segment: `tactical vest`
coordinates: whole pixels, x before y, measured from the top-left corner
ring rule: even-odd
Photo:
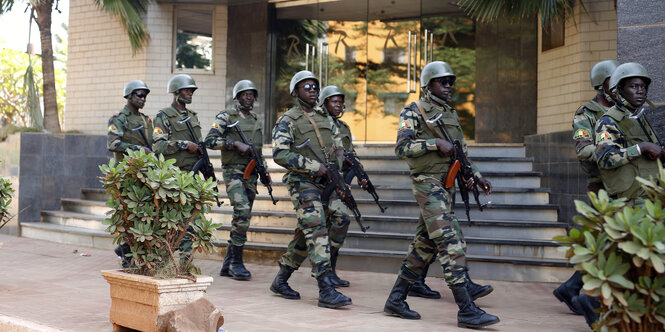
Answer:
[[[147,116],[142,113],[134,114],[125,106],[117,116],[117,118],[123,126],[123,135],[121,139],[121,142],[143,147],[146,146],[150,148],[152,144],[152,140],[153,128],[152,123]],[[145,127],[142,130],[149,142],[145,142],[139,131],[134,131],[131,129],[140,127],[141,126]],[[116,160],[122,160],[125,155],[121,152],[115,151],[114,154]]]
[[[638,176],[648,179],[650,175],[656,177],[658,174],[658,167],[656,161],[649,160],[643,156],[631,161],[627,164],[614,169],[600,169],[600,174],[606,189],[610,195],[616,195],[619,197],[636,198],[642,196],[643,192],[638,181],[634,178]],[[626,148],[644,142],[651,142],[642,129],[637,119],[631,119],[615,107],[612,107],[605,115],[614,119],[619,130],[624,134],[625,142],[624,148]],[[646,129],[650,127],[645,124]]]
[[[591,140],[595,145],[595,127],[597,122],[600,118],[605,112],[603,106],[595,102],[588,102],[582,106],[578,112],[583,112],[589,121],[591,126],[589,131],[591,135]],[[589,161],[584,161],[580,160],[580,165],[583,172],[587,177],[587,183],[595,183],[601,181],[600,171],[595,160]]]
[[[351,151],[352,145],[352,137],[351,133],[350,128],[345,122],[341,120],[337,120],[336,122],[338,125],[340,132],[341,140],[345,151]]]
[[[451,159],[450,157],[442,157],[435,151],[430,151],[419,157],[411,158],[406,159],[412,175],[419,174],[429,174],[438,175],[446,173],[449,170]],[[453,140],[455,138],[461,141],[463,137],[463,132],[455,111],[452,107],[445,105],[443,115],[441,119],[445,125],[447,132]],[[407,108],[418,115],[418,120],[420,123],[420,130],[416,135],[417,139],[427,140],[437,138],[432,132],[425,122],[420,111],[415,103],[411,103]],[[427,103],[421,101],[421,104],[429,119],[433,119],[441,112]],[[439,130],[435,124],[431,124],[441,138],[445,137]]]
[[[262,141],[263,137],[262,132],[262,124],[251,111],[249,116],[243,117],[238,110],[234,108],[227,111],[229,115],[229,125],[237,121],[239,122],[236,128],[242,130],[246,138],[252,141],[255,149],[261,158],[262,150]],[[234,149],[232,150],[222,150],[221,155],[221,160],[223,165],[247,165],[251,159],[249,155],[244,156]],[[225,134],[228,139],[242,142],[242,139],[235,128],[228,128]]]
[[[296,133],[293,138],[294,142],[290,145],[290,151],[297,153],[311,159],[319,161],[319,159],[314,155],[310,149],[305,147],[299,149],[295,148],[309,138],[310,140],[309,144],[319,157],[325,158],[322,151],[314,128],[300,107],[296,106],[289,110],[284,114],[293,120]],[[329,116],[320,113],[316,111],[308,113],[314,121],[319,129],[323,142],[326,148],[326,152],[329,153],[333,145],[332,132],[332,124]]]
[[[190,110],[187,110],[187,115],[181,115],[180,112],[171,106],[163,109],[160,112],[167,116],[170,126],[171,135],[170,140],[181,140],[190,141],[196,143],[201,137],[201,126],[196,113]],[[167,157],[176,159],[176,166],[187,171],[191,170],[198,159],[197,153],[190,153],[185,149],[177,152]],[[190,123],[197,137],[192,137],[186,123],[178,123],[187,117],[190,116]]]

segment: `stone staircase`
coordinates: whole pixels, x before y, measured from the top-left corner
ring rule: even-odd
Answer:
[[[470,158],[493,184],[493,194],[487,197],[481,195],[482,204],[490,202],[481,213],[473,200],[470,212],[471,224],[467,224],[464,206],[458,194],[455,212],[462,225],[468,248],[468,262],[474,278],[499,280],[560,282],[566,280],[572,272],[562,253],[551,239],[566,232],[565,224],[557,222],[557,206],[549,204],[549,191],[540,187],[540,173],[532,171],[532,160],[525,157],[524,145],[475,144],[469,147]],[[338,263],[340,269],[396,273],[412,238],[418,221],[419,210],[412,193],[407,164],[394,156],[392,145],[358,145],[357,151],[377,191],[383,206],[388,206],[386,213],[382,214],[370,195],[356,186],[352,188],[365,225],[371,228],[363,234],[353,220]],[[60,242],[112,249],[111,237],[105,233],[102,223],[106,211],[105,202],[107,198],[103,189],[83,188],[81,199],[63,198],[61,211],[42,211],[42,223],[22,223],[22,236]],[[284,251],[296,226],[296,217],[285,186],[281,181],[285,171],[268,158],[268,165],[273,181],[273,194],[278,201],[276,205],[272,204],[265,188],[259,182],[245,254],[246,261],[273,265]],[[219,247],[225,247],[229,235],[232,210],[221,182],[219,189],[225,202],[220,208],[215,207],[210,217],[223,226],[217,233]],[[209,151],[214,164],[219,165],[218,151]],[[440,275],[440,268],[431,268],[429,274]],[[270,150],[266,147],[263,155],[271,156]],[[221,260],[221,252],[213,257]],[[221,179],[220,169],[217,177]]]

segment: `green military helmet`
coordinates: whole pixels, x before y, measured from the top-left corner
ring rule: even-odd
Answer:
[[[315,75],[312,72],[305,70],[296,73],[292,78],[290,82],[290,94],[294,96],[295,89],[298,83],[307,79],[311,79],[315,80],[317,85],[319,85],[319,81]]]
[[[237,99],[238,94],[245,91],[249,90],[253,90],[255,95],[255,98],[258,97],[258,90],[253,82],[249,80],[242,80],[238,82],[234,85],[233,92],[233,99]]]
[[[421,88],[425,88],[429,83],[431,79],[441,77],[449,76],[456,77],[450,65],[445,62],[441,61],[433,61],[424,67],[421,72],[420,78],[420,82]]]
[[[144,82],[140,80],[132,80],[125,85],[124,90],[123,96],[124,98],[128,98],[135,90],[146,90],[149,94],[150,90]]]
[[[340,88],[334,85],[330,85],[322,89],[319,98],[319,104],[318,106],[322,107],[328,97],[329,98],[335,96],[342,96],[344,99],[345,95]]]
[[[193,78],[186,74],[179,74],[174,76],[169,80],[168,85],[168,93],[175,93],[181,89],[190,88],[195,90],[198,88]]]
[[[593,88],[595,89],[599,87],[604,83],[606,79],[610,77],[614,71],[620,64],[617,60],[604,60],[595,64],[592,68],[590,72],[590,81]]]
[[[640,63],[630,62],[619,65],[615,70],[611,76],[609,84],[611,90],[615,89],[621,81],[626,78],[635,77],[640,77],[644,79],[648,87],[651,83],[651,79],[646,70]]]

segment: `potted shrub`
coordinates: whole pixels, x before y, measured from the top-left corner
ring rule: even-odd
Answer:
[[[191,252],[213,252],[213,230],[220,227],[205,216],[215,198],[213,188],[216,184],[211,179],[205,180],[190,172],[182,172],[174,165],[175,160],[131,150],[119,164],[112,158],[108,164],[99,166],[103,174],[101,180],[110,198],[107,203],[109,216],[104,222],[108,232],[114,235],[114,244],[127,243],[132,251],[127,256],[131,259],[132,269],[102,271],[102,275],[110,283],[112,302],[110,320],[114,325],[145,331],[157,330],[155,321],[158,315],[181,307],[201,297],[213,279],[209,276],[195,275],[201,271],[192,264],[192,255],[182,250],[181,246],[191,244]]]
[[[643,204],[629,204],[626,199],[611,199],[605,191],[601,190],[598,195],[589,192],[590,205],[581,201],[575,201],[577,211],[580,215],[574,217],[574,222],[581,227],[570,230],[568,235],[553,238],[568,248],[566,254],[571,263],[582,273],[584,282],[583,291],[590,295],[600,297],[599,319],[593,325],[594,329],[600,331],[665,331],[665,172],[659,162],[659,176],[655,179],[638,178],[648,197]]]
[[[9,207],[12,201],[12,196],[14,192],[13,188],[11,186],[11,182],[3,178],[0,178],[0,229],[4,226],[11,220],[13,216],[9,213]],[[0,248],[2,247],[2,243],[0,241]]]

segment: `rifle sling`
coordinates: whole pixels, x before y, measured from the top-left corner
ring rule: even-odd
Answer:
[[[307,112],[303,110],[303,112],[306,117],[312,125],[314,128],[319,144],[325,155],[324,157],[328,157],[327,153],[326,148],[319,130],[318,127],[315,122],[312,118]]]
[[[428,122],[429,118],[426,113],[423,109],[421,105],[419,100],[418,99],[415,103],[420,112],[421,115],[424,119],[427,126],[434,135],[436,138],[443,139],[440,135],[430,123]]]

